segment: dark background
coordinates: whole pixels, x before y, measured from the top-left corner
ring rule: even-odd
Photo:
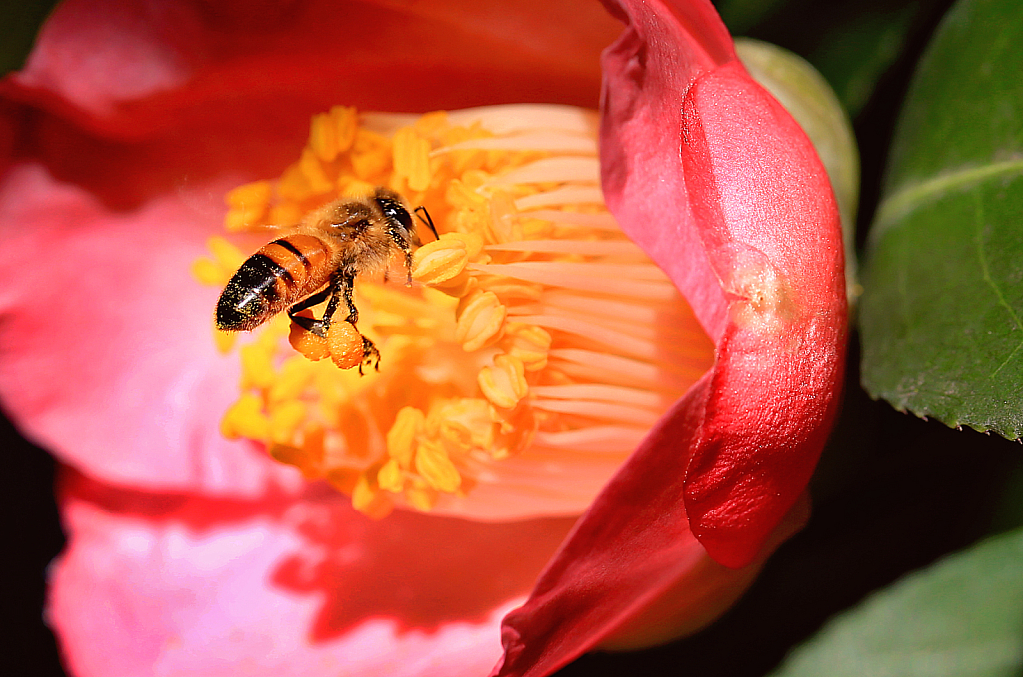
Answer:
[[[558,675],[682,675],[760,676],[776,666],[792,646],[812,635],[828,618],[904,574],[990,534],[1023,524],[1023,446],[973,431],[957,431],[892,410],[887,404],[873,401],[858,387],[858,348],[853,341],[843,413],[813,482],[814,512],[808,527],[778,551],[748,594],[714,626],[691,638],[643,652],[586,655]],[[935,26],[951,3],[947,0],[863,0],[854,3],[801,0],[735,0],[716,3],[734,33],[764,39],[789,48],[814,63],[831,82],[852,113],[861,153],[863,176],[859,237],[861,244],[879,196],[888,141],[913,68]],[[64,545],[53,492],[56,468],[49,454],[22,438],[7,419],[0,417],[0,447],[3,451],[2,538],[4,543],[2,600],[3,622],[0,673],[43,677],[63,675],[55,642],[42,618],[46,567]],[[5,69],[17,67],[50,3],[17,3],[0,1],[0,25],[15,27],[0,54]]]

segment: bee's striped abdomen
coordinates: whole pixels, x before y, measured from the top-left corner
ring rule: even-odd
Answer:
[[[326,244],[318,238],[310,235],[297,234],[270,242],[245,261],[226,286],[219,299],[216,312],[216,326],[222,330],[251,330],[321,287],[328,281],[332,272],[329,250]]]

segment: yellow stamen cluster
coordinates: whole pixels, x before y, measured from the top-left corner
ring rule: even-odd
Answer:
[[[418,116],[363,114],[341,106],[313,118],[308,145],[277,181],[258,181],[228,193],[227,230],[260,232],[298,222],[305,213],[339,197],[365,195],[381,185],[401,193],[411,206],[426,206],[438,227],[439,240],[420,228],[425,244],[414,252],[411,289],[398,255],[386,279],[357,279],[355,301],[360,312],[359,329],[380,348],[380,372],[338,369],[340,347],[292,328],[290,341],[305,357],[286,348],[290,322],[282,313],[239,349],[243,373],[240,397],[223,418],[224,435],[265,441],[273,458],[299,467],[308,479],[322,478],[351,496],[356,509],[380,517],[396,505],[490,519],[579,512],[667,407],[709,367],[714,350],[670,281],[622,234],[604,206],[599,187],[595,114],[577,109],[549,106],[507,106]],[[195,273],[202,281],[222,285],[245,257],[219,237],[210,242],[213,259],[196,262]]]

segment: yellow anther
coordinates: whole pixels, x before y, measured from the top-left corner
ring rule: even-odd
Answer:
[[[488,400],[496,406],[508,409],[515,407],[528,393],[528,384],[525,378],[525,371],[522,361],[515,357],[508,355],[500,355],[495,358],[493,367],[485,367],[479,371],[478,382],[481,390]]]
[[[225,201],[229,207],[247,209],[264,208],[269,204],[273,191],[271,181],[261,180],[242,185],[228,192],[225,196]]]
[[[489,211],[485,211],[468,208],[461,208],[454,213],[453,220],[454,227],[458,232],[467,233],[484,233],[490,241],[499,241],[494,236],[494,230]]]
[[[484,243],[482,236],[477,232],[452,232],[441,237],[448,239],[461,241],[464,245],[468,259],[471,261],[477,261],[483,251]]]
[[[226,354],[232,350],[237,340],[238,335],[237,332],[220,331],[214,328],[214,342],[219,352]]]
[[[433,488],[441,492],[452,493],[457,490],[461,483],[461,476],[441,445],[435,442],[427,441],[421,441],[416,451],[414,466],[417,473]]]
[[[426,483],[421,480],[415,483],[405,491],[405,495],[406,499],[411,506],[417,510],[425,512],[432,510],[437,500],[437,492]]]
[[[468,444],[477,449],[487,449],[493,444],[495,431],[494,421],[491,415],[491,406],[487,400],[480,398],[463,398],[446,401],[442,406],[432,409],[430,413],[430,423],[433,428],[439,428],[442,422],[457,423],[461,429],[466,430],[470,436]]]
[[[468,428],[453,420],[444,420],[437,430],[437,440],[442,444],[448,453],[462,454],[468,451],[472,448],[472,435]]]
[[[309,148],[303,150],[299,163],[300,170],[307,181],[311,191],[315,194],[326,194],[331,192],[335,187],[336,182],[329,177],[322,163],[313,150]]]
[[[245,230],[260,223],[264,214],[262,211],[252,211],[240,209],[229,209],[225,217],[224,225],[227,230],[231,232],[235,232]]]
[[[549,351],[552,341],[551,335],[545,330],[534,325],[519,323],[508,323],[501,344],[506,353],[521,360],[526,371],[539,371],[546,367]]]
[[[320,160],[324,162],[332,162],[337,156],[340,150],[337,141],[337,130],[329,112],[314,115],[311,120],[308,145]]]
[[[405,127],[398,130],[393,137],[393,161],[395,176],[406,178],[409,188],[414,191],[424,191],[429,187],[431,178],[430,163],[430,142],[419,135],[413,127]]]
[[[298,224],[301,220],[303,216],[303,212],[298,205],[288,202],[275,205],[271,208],[268,220],[270,224],[287,226]]]
[[[246,258],[245,254],[233,244],[225,238],[217,236],[212,236],[207,241],[207,247],[213,256],[216,264],[222,267],[230,275],[239,268]]]
[[[297,162],[285,169],[277,185],[277,192],[283,199],[292,201],[299,204],[313,196],[313,192],[308,179]],[[275,223],[297,223],[298,219],[291,222],[274,219]]]
[[[273,351],[264,345],[254,343],[243,346],[240,351],[242,369],[242,389],[257,388],[265,388],[271,385],[275,376],[275,371],[273,365]]]
[[[314,115],[311,121],[308,145],[323,162],[333,162],[339,154],[348,150],[353,143],[358,122],[356,110],[352,107],[340,106],[335,106],[329,112]]]
[[[377,476],[379,487],[383,490],[395,493],[400,493],[404,486],[404,476],[397,460],[392,458],[380,469]]]
[[[462,173],[461,177],[461,181],[465,189],[474,193],[478,194],[478,189],[488,183],[494,177],[491,173],[478,169],[469,169]]]
[[[464,350],[470,352],[480,349],[500,339],[503,332],[504,323],[507,313],[507,309],[493,292],[475,292],[463,298],[456,313],[456,341],[462,344]]]
[[[425,417],[422,411],[414,407],[406,406],[398,411],[395,420],[386,437],[386,445],[389,456],[398,462],[403,469],[411,469],[416,437],[422,431],[425,421]]]
[[[267,450],[273,458],[280,462],[298,467],[306,479],[316,479],[320,477],[323,459],[323,435],[321,429],[318,435],[307,433],[306,438],[301,447],[278,443],[271,443]]]
[[[350,157],[353,171],[359,179],[379,185],[383,181],[379,181],[390,168],[392,159],[390,140],[379,134],[360,128],[356,134]]]
[[[419,117],[413,125],[414,129],[422,136],[428,138],[435,138],[442,134],[450,126],[449,117],[446,111],[440,110],[427,113]]]
[[[199,258],[192,262],[191,271],[193,277],[202,284],[210,286],[224,286],[232,274],[212,260],[207,258]]]
[[[274,382],[269,389],[266,399],[271,405],[300,398],[303,392],[313,380],[315,373],[315,366],[307,359],[297,356],[292,356],[284,361]]]
[[[272,186],[270,182],[264,180],[243,185],[230,191],[225,197],[229,210],[225,218],[225,227],[230,231],[241,230],[248,226],[257,225],[261,223],[265,217],[272,194]]]
[[[354,142],[359,122],[357,108],[350,106],[335,106],[331,108],[330,112],[336,126],[337,130],[338,147],[340,152],[348,152],[351,148]]]
[[[372,485],[364,473],[359,478],[352,492],[352,504],[355,509],[365,514],[372,519],[381,519],[389,514],[393,509],[393,502],[380,491],[379,487]]]
[[[242,437],[263,441],[269,440],[270,424],[269,420],[262,411],[262,400],[255,395],[246,393],[240,396],[238,400],[228,409],[221,421],[221,432],[224,437],[231,439]]]
[[[461,239],[445,234],[441,239],[430,242],[421,247],[414,253],[412,274],[414,279],[424,284],[437,285],[450,281],[464,271],[469,259],[466,243]]]
[[[303,422],[306,416],[306,407],[301,401],[291,400],[273,408],[270,413],[270,436],[273,441],[283,444],[291,444],[299,425]]]
[[[448,185],[445,195],[446,202],[454,208],[460,208],[465,207],[485,212],[488,211],[488,201],[486,197],[465,185],[461,180],[453,179]]]

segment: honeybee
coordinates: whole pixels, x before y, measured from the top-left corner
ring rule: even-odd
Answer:
[[[411,285],[412,250],[421,245],[411,214],[398,194],[381,186],[369,197],[354,199],[338,199],[309,213],[291,234],[266,244],[244,262],[222,291],[216,309],[216,325],[219,330],[234,331],[252,330],[286,309],[292,322],[318,336],[325,337],[339,307],[343,302],[347,311],[346,321],[356,328],[359,314],[353,299],[353,284],[358,275],[385,272],[394,253],[402,252],[407,273],[407,284]],[[373,342],[361,334],[363,342],[364,365],[375,360],[374,368],[379,368],[380,353]],[[297,314],[326,300],[327,304],[320,319]],[[412,211],[438,237],[433,221],[423,206]]]

